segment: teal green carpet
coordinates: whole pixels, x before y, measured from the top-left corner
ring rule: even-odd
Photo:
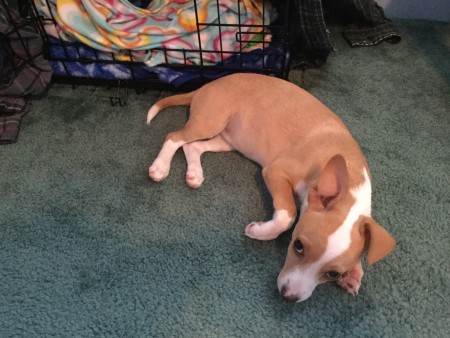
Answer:
[[[450,24],[415,21],[395,21],[404,39],[400,44],[358,49],[349,48],[337,28],[331,31],[337,48],[323,68],[304,72],[292,71],[291,80],[309,90],[343,118],[362,146],[373,173],[373,217],[391,232],[398,242],[396,250],[384,260],[365,269],[366,274],[358,297],[352,297],[333,284],[320,285],[308,301],[296,304],[283,301],[276,290],[276,279],[285,257],[289,233],[269,243],[246,239],[242,234],[246,223],[269,218],[272,212],[271,200],[263,184],[259,167],[236,153],[206,154],[203,159],[206,181],[199,191],[190,190],[184,182],[185,162],[182,152],[176,153],[170,176],[160,184],[151,182],[146,175],[147,168],[157,154],[168,131],[181,127],[186,119],[186,108],[169,109],[157,117],[151,127],[145,125],[146,112],[155,100],[170,93],[150,92],[140,95],[130,94],[126,108],[111,107],[107,98],[115,92],[100,88],[54,85],[45,97],[35,102],[33,110],[24,120],[17,144],[0,148],[0,337],[89,337],[93,336],[128,337],[448,337],[450,312],[449,221],[450,198]]]

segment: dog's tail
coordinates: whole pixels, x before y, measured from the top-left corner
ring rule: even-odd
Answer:
[[[193,92],[182,94],[170,96],[162,99],[155,103],[149,110],[147,116],[147,124],[149,124],[154,117],[162,110],[170,106],[186,105],[190,104],[195,93],[195,90]]]

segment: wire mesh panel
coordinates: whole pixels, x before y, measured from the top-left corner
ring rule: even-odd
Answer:
[[[72,82],[92,83],[96,81],[126,81],[138,86],[196,86],[233,72],[257,72],[286,78],[289,70],[289,24],[288,19],[289,1],[249,0],[60,0],[29,0],[32,18],[37,22],[44,42],[46,58],[51,61],[54,79]]]

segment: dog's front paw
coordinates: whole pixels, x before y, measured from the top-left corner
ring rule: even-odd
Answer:
[[[194,189],[198,189],[202,184],[204,180],[203,172],[201,168],[202,167],[198,168],[189,168],[187,172],[186,173],[186,181],[189,187]]]
[[[359,289],[361,285],[362,278],[364,274],[361,263],[360,261],[354,268],[348,271],[345,275],[338,280],[337,279],[337,284],[340,286],[349,293],[355,296],[356,295],[358,294]]]
[[[161,181],[167,177],[169,173],[170,169],[170,165],[168,165],[161,160],[157,158],[149,168],[148,172],[149,176],[152,180],[157,182]]]
[[[278,237],[279,233],[278,231],[274,231],[273,221],[268,221],[270,222],[253,222],[247,225],[245,229],[245,235],[253,239],[262,240],[270,240],[274,239]]]

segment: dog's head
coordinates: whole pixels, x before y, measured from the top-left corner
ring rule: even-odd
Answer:
[[[289,246],[285,264],[278,278],[278,289],[285,299],[296,301],[303,301],[309,298],[316,286],[322,283],[339,279],[358,263],[363,253],[367,251],[367,261],[369,265],[379,261],[395,248],[395,241],[386,230],[374,221],[370,216],[370,209],[371,187],[369,178],[366,170],[364,170],[362,183],[355,188],[349,190],[349,176],[346,162],[342,156],[336,155],[327,163],[307,190],[308,194],[303,203],[301,216],[293,232],[292,239]]]

